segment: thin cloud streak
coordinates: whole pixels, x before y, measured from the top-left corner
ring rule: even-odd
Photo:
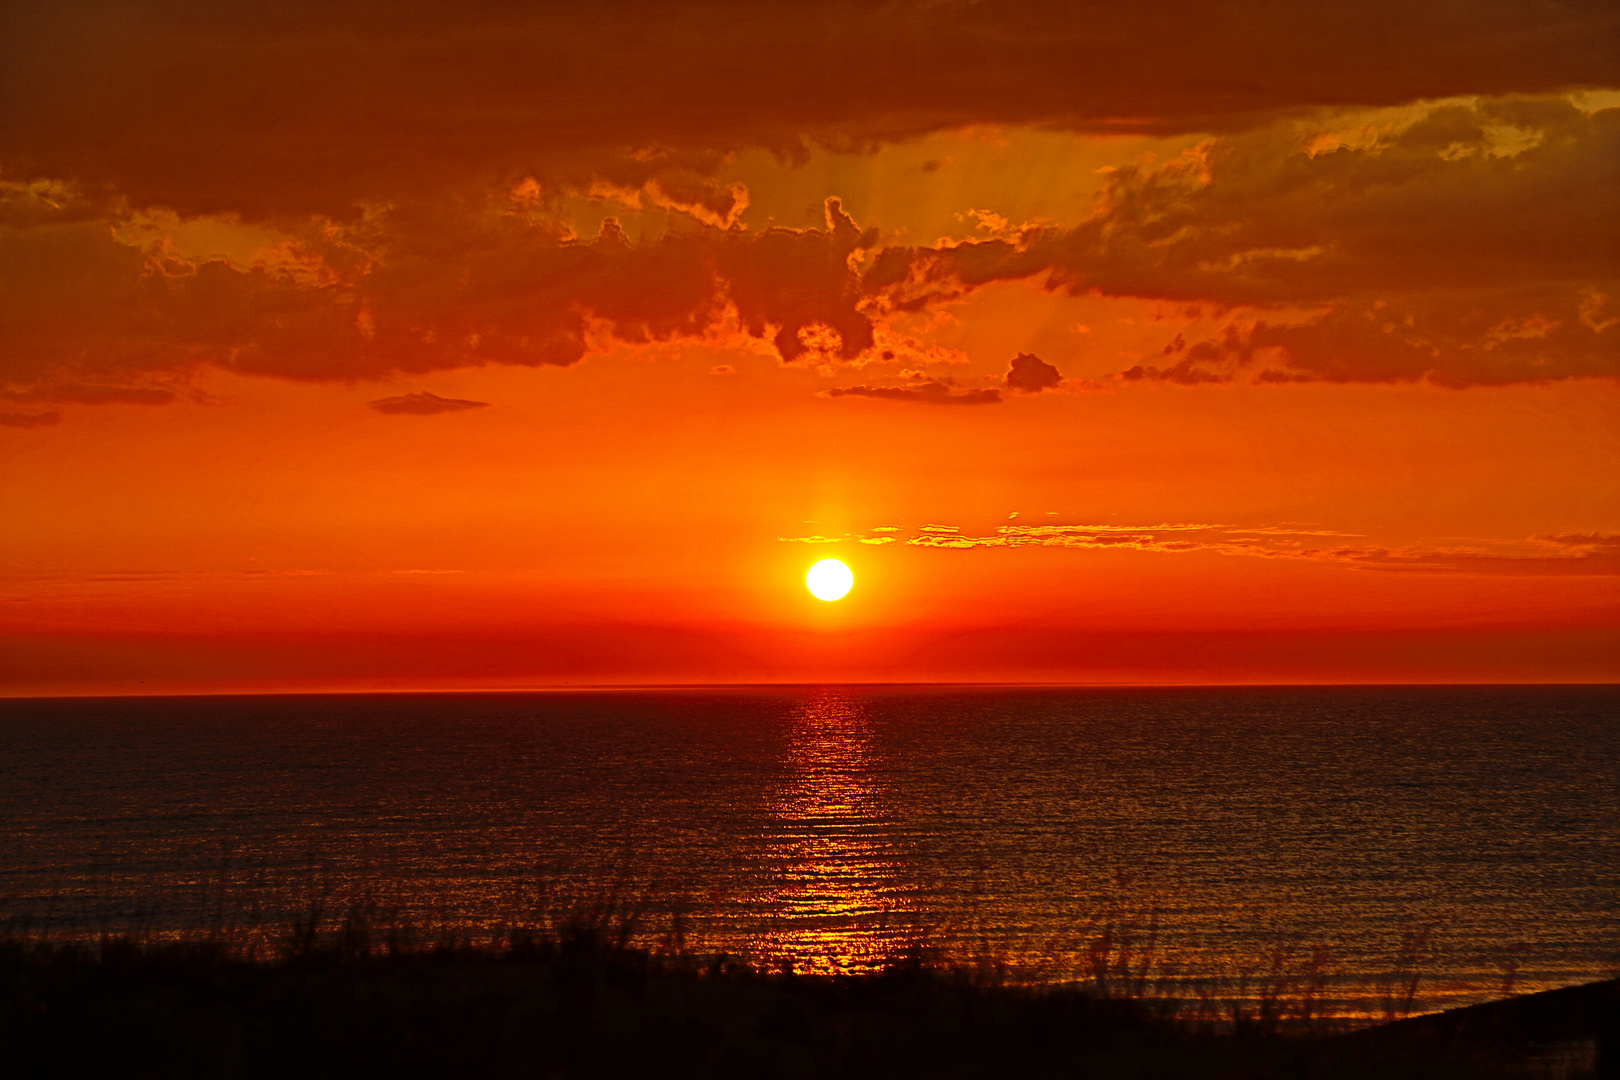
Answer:
[[[1003,399],[998,389],[956,389],[941,381],[930,381],[925,383],[896,386],[874,386],[858,385],[828,390],[826,395],[832,398],[849,396],[932,405],[970,405],[1001,404]]]
[[[474,400],[447,398],[425,391],[373,400],[367,403],[373,409],[381,413],[393,415],[436,415],[449,412],[457,412],[490,407],[489,403]]]
[[[1252,528],[1202,524],[1162,524],[1151,526],[1090,525],[1000,526],[994,534],[968,535],[953,527],[927,526],[902,541],[906,546],[947,550],[1044,547],[1090,550],[1128,550],[1174,554],[1199,553],[1323,562],[1374,571],[1518,575],[1620,575],[1620,534],[1537,535],[1520,542],[1478,540],[1467,546],[1389,548],[1351,545],[1318,547],[1313,537],[1352,537],[1356,534],[1269,524]],[[785,542],[834,543],[855,540],[866,544],[877,541],[851,534],[844,537],[780,537]]]

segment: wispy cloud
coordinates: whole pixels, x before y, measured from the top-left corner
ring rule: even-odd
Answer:
[[[52,411],[39,413],[22,413],[0,412],[0,427],[30,428],[55,425],[60,423],[62,418],[59,413]]]
[[[1359,535],[1282,522],[1249,527],[1198,523],[1162,523],[1155,525],[1005,525],[988,534],[968,534],[952,526],[924,525],[902,541],[907,546],[938,549],[1047,547],[1098,550],[1132,550],[1170,554],[1199,552],[1233,556],[1317,561],[1372,571],[1524,575],[1620,575],[1620,534],[1577,534],[1539,535],[1518,541],[1482,539],[1399,547],[1323,543],[1324,538],[1359,539]],[[891,539],[850,535],[842,538],[824,537],[780,538],[795,542],[830,543],[848,540],[870,543]]]
[[[1004,400],[998,389],[954,389],[944,382],[930,381],[925,383],[897,386],[878,386],[858,385],[827,390],[828,397],[854,396],[933,405],[974,405],[999,404]]]
[[[174,391],[160,388],[73,383],[41,385],[28,390],[0,390],[0,401],[27,404],[79,404],[90,405],[113,404],[164,405],[177,400]]]

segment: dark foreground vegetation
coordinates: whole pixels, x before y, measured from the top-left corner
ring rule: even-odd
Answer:
[[[901,958],[879,973],[854,977],[815,977],[757,970],[730,957],[649,952],[586,923],[543,935],[516,934],[502,951],[449,945],[428,949],[400,948],[353,935],[294,934],[275,960],[249,960],[218,944],[144,945],[113,939],[91,946],[19,941],[0,943],[0,1077],[818,1077],[1122,1077],[1275,1078],[1616,1077],[1620,982],[1601,983],[1357,1030],[1287,1022],[1261,1013],[1218,1024],[1188,1020],[1169,999],[1098,997],[1094,990],[1018,987],[983,970],[931,965],[921,957]]]

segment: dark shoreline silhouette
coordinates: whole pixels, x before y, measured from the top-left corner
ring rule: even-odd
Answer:
[[[1019,986],[994,969],[942,963],[920,953],[896,957],[881,971],[856,976],[813,976],[761,969],[730,956],[637,948],[629,923],[580,919],[543,933],[515,932],[503,950],[448,943],[422,949],[399,937],[378,937],[352,916],[324,931],[316,920],[291,926],[280,957],[246,960],[218,940],[154,945],[113,937],[95,944],[0,942],[0,1077],[427,1077],[532,1075],[548,1077],[1252,1077],[1258,1080],[1557,1077],[1610,1080],[1620,1074],[1620,979],[1366,1026],[1299,1011],[1297,1002],[1275,1001],[1217,1018],[1187,1011],[1175,999],[1069,985]]]

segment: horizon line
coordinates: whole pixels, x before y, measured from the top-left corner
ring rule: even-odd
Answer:
[[[1534,688],[1581,688],[1620,687],[1620,679],[1601,681],[1445,680],[1353,682],[1331,681],[1138,682],[873,680],[867,681],[696,682],[555,684],[508,687],[339,688],[268,690],[154,690],[147,692],[53,692],[12,694],[0,689],[0,701],[105,700],[195,698],[402,696],[598,693],[653,691],[792,690],[823,688],[891,689],[964,689],[1185,690],[1208,689],[1382,689],[1439,687],[1456,688],[1515,687]]]

